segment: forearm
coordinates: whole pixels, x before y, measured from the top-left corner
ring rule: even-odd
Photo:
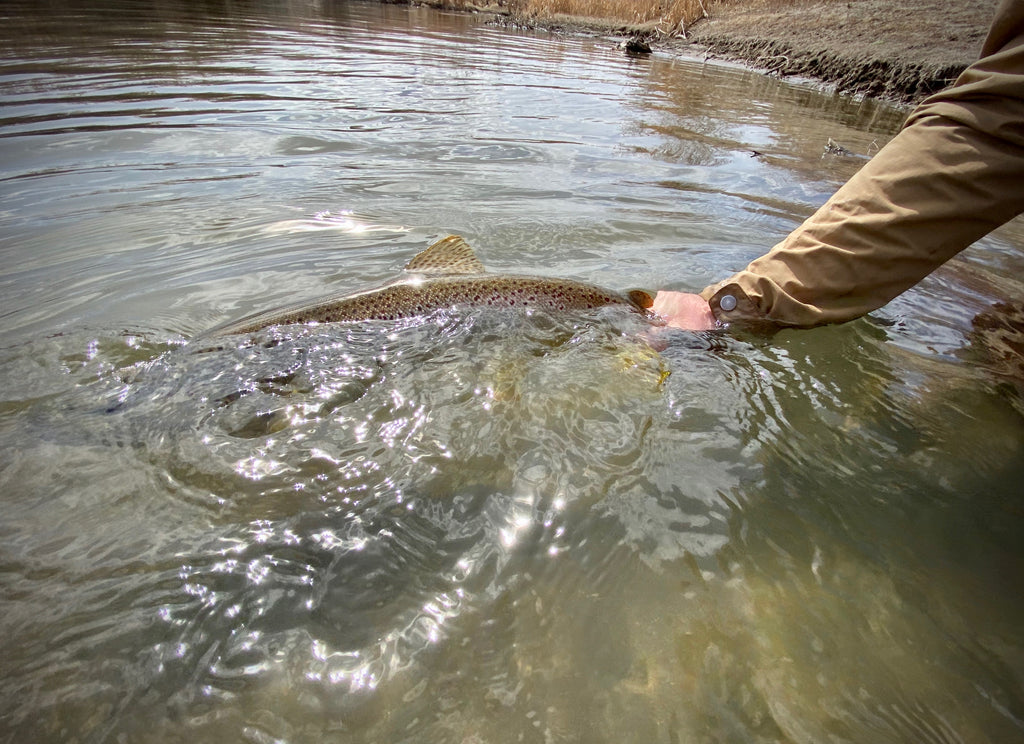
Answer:
[[[913,285],[952,256],[1020,212],[1024,206],[1024,38],[1009,36],[1000,48],[968,69],[954,88],[929,100],[910,116],[906,128],[795,232],[733,277],[702,292],[719,322],[803,327],[845,321],[873,311]]]

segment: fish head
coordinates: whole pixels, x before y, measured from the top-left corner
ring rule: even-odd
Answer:
[[[633,289],[626,292],[627,298],[642,311],[649,311],[654,302],[654,295],[648,291],[640,289]]]

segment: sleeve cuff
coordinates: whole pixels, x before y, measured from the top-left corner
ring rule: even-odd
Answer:
[[[767,331],[777,329],[776,325],[769,320],[750,297],[736,284],[731,281],[724,284],[707,288],[701,294],[707,301],[715,318],[722,328],[736,327],[758,331]]]

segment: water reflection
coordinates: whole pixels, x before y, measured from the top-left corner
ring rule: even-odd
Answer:
[[[1019,391],[970,338],[973,315],[1020,292],[1018,227],[1011,226],[888,307],[874,320],[762,340],[669,333],[652,352],[637,317],[440,313],[415,321],[279,330],[211,348],[187,339],[218,322],[286,302],[382,282],[439,233],[463,232],[494,269],[560,274],[619,288],[671,285],[695,290],[737,268],[784,235],[861,163],[821,153],[829,136],[863,155],[897,128],[904,112],[687,59],[628,60],[603,39],[552,38],[486,26],[479,17],[372,3],[166,3],[117,5],[6,3],[0,57],[0,231],[2,332],[0,612],[0,732],[26,740],[463,741],[1003,741],[1021,738],[1019,492],[1024,435]]]

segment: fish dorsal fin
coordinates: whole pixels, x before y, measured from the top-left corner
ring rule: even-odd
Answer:
[[[437,241],[418,254],[406,265],[405,270],[412,272],[438,274],[477,274],[484,273],[486,269],[473,250],[460,236],[450,235]]]
[[[652,307],[654,302],[654,296],[649,291],[638,289],[634,289],[627,292],[627,295],[632,302],[642,309],[648,309]]]

